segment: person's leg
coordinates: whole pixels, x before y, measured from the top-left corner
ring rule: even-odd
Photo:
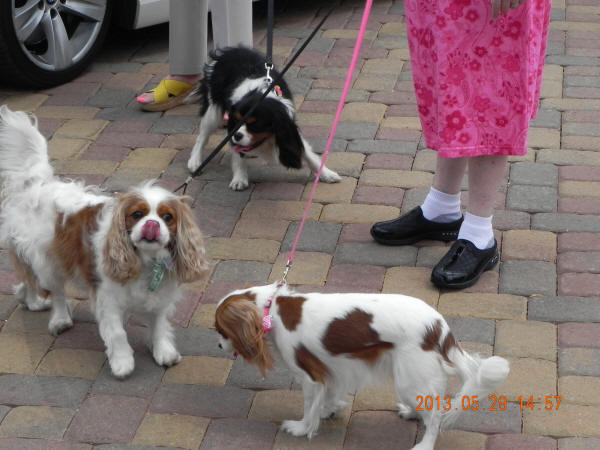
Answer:
[[[170,75],[179,76],[185,75],[198,77],[207,61],[208,6],[208,0],[170,0],[169,54],[169,61]]]
[[[476,283],[483,272],[492,269],[497,263],[499,259],[499,254],[492,227],[492,217],[495,196],[503,177],[507,160],[507,156],[479,156],[469,158],[468,164],[469,172],[469,203],[464,220],[460,227],[457,240],[442,259],[433,269],[431,279],[434,284],[443,288],[466,288]]]
[[[443,158],[438,156],[433,184],[421,208],[424,217],[428,220],[441,223],[449,223],[459,220],[462,216],[460,208],[460,188],[467,163],[467,158]]]
[[[252,0],[212,0],[211,5],[212,23],[214,47],[218,48],[241,45],[252,48],[253,44],[252,23]]]
[[[498,190],[503,179],[506,168],[508,157],[500,155],[501,156],[483,156],[468,158],[468,169],[469,199],[467,211],[475,215],[485,217],[493,215],[495,197]]]
[[[169,74],[164,79],[169,80],[174,80],[193,85],[201,78],[203,66],[207,62],[208,0],[170,0],[169,51]],[[136,100],[142,104],[154,103],[154,93],[147,92],[140,95]]]
[[[437,156],[436,169],[434,177],[433,187],[437,190],[449,194],[456,194],[460,192],[460,188],[464,174],[469,158],[444,158]]]
[[[504,175],[508,156],[480,156],[470,158],[468,163],[469,173],[469,200],[465,219],[460,229],[458,239],[464,239],[470,241],[479,249],[483,250],[494,246],[494,239],[492,225],[492,219],[495,197]]]

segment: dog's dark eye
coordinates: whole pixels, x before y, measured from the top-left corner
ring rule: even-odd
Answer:
[[[169,213],[167,213],[163,215],[162,218],[166,223],[170,222],[173,218],[173,216]]]
[[[139,211],[136,211],[131,214],[131,217],[137,220],[141,219],[144,215],[143,212]]]

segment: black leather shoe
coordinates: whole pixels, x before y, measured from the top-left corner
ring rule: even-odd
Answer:
[[[422,240],[431,239],[429,240],[451,241],[457,238],[459,229],[463,221],[462,217],[455,221],[448,223],[440,223],[427,220],[422,213],[421,207],[416,207],[407,213],[396,219],[375,223],[371,228],[371,234],[375,241],[381,244],[388,245],[408,245]]]
[[[461,289],[471,286],[477,282],[483,272],[491,269],[498,263],[499,257],[498,249],[496,239],[492,248],[482,250],[478,249],[474,244],[466,240],[460,239],[455,242],[447,253],[433,269],[431,277],[431,281],[437,286],[442,288],[457,289]]]

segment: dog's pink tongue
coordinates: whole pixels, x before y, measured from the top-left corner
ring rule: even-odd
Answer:
[[[141,231],[143,238],[149,241],[153,241],[158,239],[160,231],[160,226],[158,222],[152,220],[148,220],[143,226]]]
[[[234,145],[234,147],[233,148],[236,153],[240,153],[245,152],[251,150],[252,147],[250,146],[244,146]]]

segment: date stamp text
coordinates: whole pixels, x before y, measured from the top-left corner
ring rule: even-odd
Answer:
[[[417,403],[416,411],[429,411],[433,410],[444,411],[456,410],[460,409],[464,411],[469,410],[486,410],[494,412],[507,410],[508,401],[505,395],[489,395],[489,404],[485,406],[480,405],[480,398],[476,395],[454,398],[448,395],[443,396],[419,395],[415,398]],[[547,395],[542,397],[526,396],[522,395],[518,397],[518,402],[521,411],[528,409],[532,410],[536,409],[551,410],[559,410],[561,399],[561,395]]]

